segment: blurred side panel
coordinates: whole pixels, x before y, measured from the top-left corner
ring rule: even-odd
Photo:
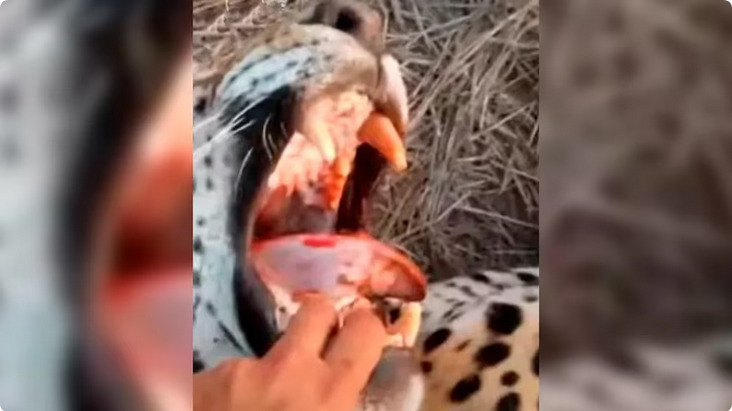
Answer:
[[[542,346],[541,408],[548,411],[597,410],[647,411],[652,410],[728,410],[732,404],[732,47],[732,7],[726,0],[546,0],[541,2],[541,191]]]
[[[7,410],[37,410],[94,409],[101,391],[89,380],[82,388],[83,398],[68,394],[83,381],[78,373],[68,374],[71,351],[83,334],[78,327],[85,309],[84,293],[91,281],[84,265],[93,217],[130,140],[131,131],[157,97],[163,79],[191,41],[191,1],[123,0],[4,0],[0,6],[0,408]],[[115,409],[109,404],[101,409]]]

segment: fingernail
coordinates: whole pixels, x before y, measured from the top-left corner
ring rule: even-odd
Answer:
[[[363,298],[358,298],[353,304],[353,308],[356,309],[368,309],[372,308],[372,306],[371,302],[367,299]]]
[[[292,294],[292,300],[296,302],[303,303],[307,301],[313,301],[325,299],[326,297],[319,293],[314,291],[297,291]]]

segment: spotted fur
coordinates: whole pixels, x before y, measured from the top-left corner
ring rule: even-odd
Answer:
[[[266,33],[253,42],[243,60],[232,68],[220,83],[212,104],[197,104],[194,140],[194,371],[209,368],[228,358],[252,355],[260,351],[252,341],[262,337],[242,332],[242,313],[237,308],[236,276],[247,275],[246,261],[236,256],[240,243],[231,222],[242,223],[231,215],[231,205],[241,198],[242,188],[250,202],[287,140],[289,122],[297,107],[296,101],[323,92],[323,83],[342,77],[341,86],[367,89],[377,74],[374,56],[349,35],[326,26],[291,24]],[[387,410],[421,409],[426,410],[531,410],[536,408],[538,386],[538,269],[506,272],[486,272],[432,284],[424,306],[423,326],[415,352],[409,354],[387,353],[385,357],[399,358],[395,361],[383,361],[375,372],[362,404],[362,409]],[[265,294],[261,288],[248,294],[254,299]]]
[[[289,138],[291,125],[297,105],[291,100],[301,101],[321,92],[323,85],[333,76],[337,76],[355,89],[376,83],[378,61],[350,36],[327,26],[290,25],[264,35],[260,46],[255,48],[223,78],[215,102],[194,126],[194,270],[195,276],[194,301],[194,350],[205,366],[213,366],[228,358],[252,354],[252,336],[247,340],[240,330],[234,291],[235,272],[246,275],[235,251],[246,222],[231,213],[232,208],[242,210],[237,205],[251,206],[261,183]],[[263,298],[264,290],[254,289],[246,294],[252,299]],[[257,279],[252,276],[245,286],[256,284]],[[210,304],[215,305],[215,310],[200,310]],[[271,325],[273,319],[268,317],[261,320]]]
[[[507,271],[487,271],[469,276],[460,276],[430,285],[428,296],[424,302],[423,321],[416,353],[426,380],[426,395],[421,410],[537,410],[539,381],[539,270],[534,268]]]

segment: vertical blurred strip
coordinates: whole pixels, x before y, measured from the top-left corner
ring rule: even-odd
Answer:
[[[130,148],[131,134],[155,102],[171,71],[191,44],[191,2],[187,0],[5,0],[0,7],[0,407],[6,410],[131,409],[104,394],[89,380],[83,380],[83,370],[75,369],[67,375],[70,359],[79,355],[81,331],[77,328],[86,310],[86,289],[91,283],[86,265],[93,218],[125,151]]]
[[[648,411],[729,410],[732,402],[732,7],[727,0],[670,1],[666,0],[546,0],[541,2],[541,135],[540,139],[542,304],[541,407],[544,411],[601,410]]]

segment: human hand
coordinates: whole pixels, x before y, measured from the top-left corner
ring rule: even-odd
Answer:
[[[265,357],[258,359],[239,359],[227,361],[214,369],[194,376],[193,385],[194,410],[201,411],[255,410],[260,411],[349,411],[355,409],[358,399],[381,355],[386,339],[386,331],[380,319],[369,308],[354,308],[345,318],[342,326],[334,335],[332,332],[337,320],[336,313],[329,300],[323,297],[309,296],[304,300],[285,333]]]

